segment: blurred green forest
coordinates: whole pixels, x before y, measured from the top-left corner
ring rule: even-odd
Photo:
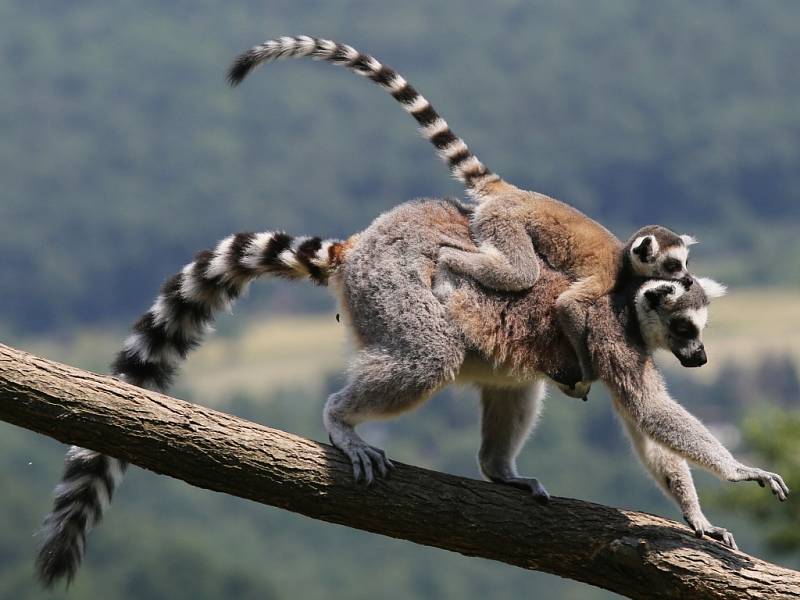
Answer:
[[[403,111],[380,89],[344,70],[301,60],[262,68],[237,91],[225,84],[225,70],[235,54],[271,36],[306,33],[345,41],[395,67],[423,92],[487,165],[516,183],[569,201],[623,236],[653,221],[697,235],[704,243],[692,249],[694,270],[738,286],[800,288],[800,81],[795,75],[800,48],[800,3],[786,0],[759,3],[736,0],[653,2],[617,0],[383,2],[189,1],[0,1],[0,340],[26,347],[54,343],[56,359],[101,371],[111,358],[104,343],[87,356],[69,341],[89,329],[115,336],[151,303],[160,282],[201,250],[233,231],[269,229],[341,237],[363,228],[383,210],[418,195],[462,195]],[[44,594],[33,582],[34,530],[48,509],[65,447],[50,440],[0,423],[0,598],[28,599],[397,598],[609,598],[613,595],[566,580],[349,530],[196,488],[133,468],[104,525],[91,536],[87,562],[69,593]],[[790,486],[797,487],[796,413],[800,396],[796,361],[751,351],[739,335],[736,354],[748,358],[748,368],[732,362],[711,378],[669,373],[672,392],[707,422],[744,461],[786,471]],[[552,493],[680,517],[638,466],[600,390],[587,405],[555,396],[549,403],[542,427],[523,454],[521,469],[541,477]],[[368,438],[402,461],[476,478],[477,402],[472,391],[445,392],[414,415],[366,429]],[[708,476],[698,478],[711,520],[733,530],[742,549],[798,568],[796,510],[787,511],[756,485],[733,497]],[[317,394],[304,385],[268,386],[261,394],[233,385],[218,408],[317,439],[325,439],[319,410],[339,377],[331,374]],[[234,341],[264,313],[329,311],[333,305],[325,291],[280,283],[259,285],[220,331]],[[175,395],[202,401],[184,380]],[[744,438],[734,425],[745,421]]]
[[[416,135],[414,122],[380,89],[346,71],[308,61],[285,62],[261,70],[239,90],[228,89],[223,77],[234,55],[267,37],[305,32],[347,41],[402,71],[427,96],[489,166],[516,183],[569,201],[625,236],[640,225],[655,221],[696,234],[706,243],[694,252],[699,264],[731,283],[793,285],[800,283],[800,80],[794,75],[800,50],[800,4],[789,0],[764,3],[724,0],[658,3],[628,0],[527,2],[517,0],[380,3],[351,0],[335,2],[271,0],[135,2],[84,0],[78,2],[2,0],[0,4],[0,277],[0,331],[41,332],[87,323],[128,321],[148,303],[159,282],[194,254],[232,231],[283,228],[291,232],[343,237],[366,226],[380,211],[417,195],[462,194],[426,143]],[[270,287],[259,299],[276,307],[318,308],[328,302],[317,294],[273,294]]]

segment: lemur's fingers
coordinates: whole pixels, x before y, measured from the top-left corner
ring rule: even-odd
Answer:
[[[368,457],[371,463],[371,467],[373,466],[377,468],[382,478],[387,478],[389,474],[389,469],[386,464],[386,459],[383,451],[375,449],[371,447],[367,447],[364,451]]]
[[[776,475],[778,481],[784,493],[787,498],[790,493],[790,490],[788,486],[784,481],[779,475]]]
[[[367,486],[371,485],[374,480],[373,466],[370,458],[364,449],[358,449],[356,452],[357,458],[360,463],[363,474],[363,483]],[[360,482],[357,478],[357,482]]]
[[[710,526],[704,530],[706,535],[711,538],[720,542],[725,546],[732,549],[737,550],[739,549],[735,542],[733,535],[727,530],[725,528]]]
[[[591,383],[587,382],[578,382],[573,385],[571,385],[555,382],[557,387],[567,396],[578,399],[587,400],[588,394],[591,388]]]
[[[382,450],[368,445],[351,432],[349,436],[343,435],[339,431],[339,435],[329,435],[332,444],[346,455],[351,462],[353,470],[353,476],[356,483],[363,483],[368,486],[375,480],[376,475],[382,478],[387,478],[394,466]]]
[[[789,489],[780,475],[775,474],[771,474],[770,484],[773,492],[781,501],[785,501],[789,494]]]
[[[719,542],[730,549],[739,550],[732,534],[724,528],[714,526],[703,516],[691,518],[684,515],[684,519],[689,527],[692,529],[696,537],[700,539],[706,536]]]
[[[376,478],[381,478],[385,479],[389,478],[391,471],[395,468],[393,464],[386,456],[383,450],[365,444],[354,450],[355,459],[353,459],[354,469],[358,474],[355,480],[359,483],[363,482],[368,486],[372,484]]]
[[[738,476],[734,480],[756,481],[762,487],[769,485],[771,492],[781,501],[785,501],[789,494],[790,490],[780,475],[756,468],[743,468]]]
[[[384,478],[388,478],[393,470],[395,469],[395,465],[388,458],[383,450],[373,446],[369,446],[370,450],[378,455],[378,458],[373,458],[373,460],[379,464],[379,469]]]
[[[354,479],[356,483],[360,483],[362,479],[362,472],[361,463],[357,455],[354,457],[350,457],[352,463]]]
[[[530,492],[536,501],[541,504],[547,504],[550,499],[549,494],[542,484],[536,478],[516,477],[491,477],[492,482],[506,485]]]
[[[788,488],[780,475],[773,473],[764,471],[760,471],[759,475],[762,479],[758,480],[763,484],[768,483],[773,494],[782,502],[786,500],[789,492]]]

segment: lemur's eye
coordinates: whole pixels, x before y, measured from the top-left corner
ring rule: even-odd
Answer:
[[[679,337],[686,338],[693,338],[698,334],[696,326],[690,321],[686,319],[675,319],[670,322],[669,327],[671,333]]]
[[[664,260],[662,264],[662,268],[668,273],[674,273],[679,272],[682,268],[682,263],[677,259],[673,258],[669,258]]]

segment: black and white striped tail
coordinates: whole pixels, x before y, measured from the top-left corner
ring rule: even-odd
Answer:
[[[488,184],[499,181],[500,177],[488,170],[469,149],[464,141],[453,133],[444,119],[440,117],[431,104],[398,73],[369,55],[360,53],[349,45],[337,43],[333,41],[305,36],[279,38],[267,41],[252,48],[238,57],[229,69],[228,78],[231,85],[237,86],[253,69],[261,64],[279,59],[308,57],[318,60],[326,60],[336,65],[343,66],[360,75],[367,77],[389,92],[420,125],[422,135],[434,145],[439,156],[448,164],[451,174],[466,186],[471,194],[480,197],[482,188]]]
[[[134,385],[157,390],[166,389],[189,351],[200,344],[205,333],[210,330],[216,312],[228,308],[253,279],[266,275],[294,278],[307,277],[320,284],[325,284],[338,259],[341,242],[313,237],[293,237],[281,232],[236,233],[221,241],[214,249],[198,253],[194,260],[164,283],[154,304],[134,325],[112,367],[114,375]],[[66,455],[64,475],[55,491],[54,509],[46,518],[40,533],[42,540],[36,563],[37,574],[47,588],[62,579],[70,582],[77,571],[85,551],[86,533],[100,521],[127,466],[125,462],[85,449],[73,446]]]
[[[126,463],[90,450],[72,446],[66,455],[64,475],[56,488],[53,511],[46,517],[40,533],[42,541],[36,563],[36,570],[44,586],[49,587],[62,577],[71,582],[79,566],[84,552],[86,533],[101,519],[126,468]]]

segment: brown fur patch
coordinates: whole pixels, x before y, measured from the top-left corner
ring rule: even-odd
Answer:
[[[356,243],[360,234],[354,234],[344,241],[333,244],[328,249],[328,257],[330,268],[333,270],[342,264],[346,260],[347,254]]]
[[[531,376],[539,372],[562,375],[574,379],[579,378],[580,370],[572,347],[558,326],[555,308],[556,299],[571,283],[564,275],[544,268],[541,277],[531,289],[519,294],[504,294],[492,292],[466,281],[452,294],[447,305],[451,317],[460,327],[469,343],[488,360],[510,368],[519,376]],[[627,312],[626,308],[613,306],[610,296],[605,295],[588,307],[589,326],[587,344],[596,376],[613,390],[641,390],[646,366],[652,367],[652,360],[637,340],[626,338],[625,321],[636,317]]]
[[[462,279],[447,301],[448,313],[462,331],[467,341],[489,361],[510,368],[520,376],[530,376],[540,372],[553,374],[557,373],[571,379],[580,379],[580,369],[572,346],[559,327],[556,312],[556,300],[573,282],[573,277],[543,265],[540,277],[531,289],[517,293],[502,293],[489,290],[468,279]],[[599,293],[600,298],[588,305],[588,349],[596,375],[614,391],[641,389],[645,371],[652,370],[652,360],[637,340],[627,338],[626,323],[635,317],[626,306],[614,306],[608,293]],[[613,248],[616,255],[621,244],[609,233],[600,236],[606,249]],[[477,250],[463,229],[461,245],[467,249]],[[460,221],[456,211],[452,210],[449,218]],[[451,234],[459,234],[451,226]]]

